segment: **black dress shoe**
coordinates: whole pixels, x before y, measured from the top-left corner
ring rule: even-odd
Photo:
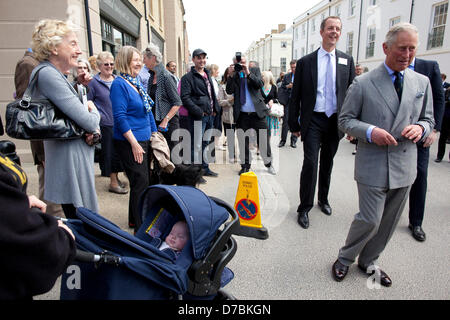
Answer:
[[[278,146],[279,148],[284,147],[286,142],[284,141],[280,141]]]
[[[309,222],[308,211],[298,212],[298,222],[301,227],[305,229],[308,229],[309,227]]]
[[[413,227],[410,223],[409,225],[409,229],[412,231],[412,235],[417,241],[422,242],[426,240],[426,235],[421,226],[417,226]]]
[[[203,175],[206,176],[214,177],[218,177],[218,174],[214,172],[209,169],[205,170],[205,171]]]
[[[297,148],[297,147],[295,142],[291,142],[290,146],[293,148]]]
[[[434,160],[437,164],[438,163],[442,162],[442,158],[437,158]]]
[[[332,214],[332,210],[329,204],[327,203],[323,203],[319,201],[318,204],[321,209],[322,212],[329,216]]]
[[[238,174],[238,175],[242,175],[241,174],[249,172],[249,168],[242,167]]]
[[[339,260],[336,260],[332,267],[332,273],[333,277],[336,281],[340,282],[344,279],[348,272],[349,268],[350,267],[346,266],[339,262]]]
[[[376,272],[378,273],[379,271],[379,280],[381,285],[385,287],[389,287],[392,285],[392,281],[388,275],[382,270],[379,268],[376,269],[370,272],[367,272],[367,269],[358,264],[358,268],[363,272],[368,275],[372,275]]]

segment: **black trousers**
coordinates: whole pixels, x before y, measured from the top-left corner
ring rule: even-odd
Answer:
[[[450,130],[450,116],[448,116],[444,115],[443,119],[442,124],[440,135],[438,142],[438,149],[437,158],[439,159],[443,159],[445,154],[446,144],[448,136],[449,138]],[[449,160],[450,158],[450,153],[449,155]]]
[[[64,214],[67,219],[78,219],[76,213],[76,207],[72,204],[61,204]]]
[[[414,227],[422,225],[424,214],[426,197],[427,187],[428,164],[429,162],[429,152],[430,148],[423,147],[423,143],[419,143],[417,146],[418,157],[417,160],[417,176],[412,186],[410,191],[409,202],[409,221]]]
[[[339,140],[337,125],[337,116],[335,113],[329,118],[323,113],[314,112],[306,135],[303,139],[304,159],[300,179],[300,204],[298,208],[298,212],[302,211],[309,210],[313,207],[314,198],[317,179],[317,172],[319,166],[319,177],[318,200],[323,203],[328,203],[328,196],[330,185],[331,175],[333,164],[333,160],[338,148]],[[320,165],[319,162],[319,152],[320,154]]]
[[[176,130],[180,128],[180,121],[178,115],[176,115],[170,119],[168,125],[168,131],[164,132],[161,132],[165,138],[168,144],[170,151],[172,151],[175,146],[179,143],[179,140],[173,141],[172,140],[172,133]],[[156,121],[157,128],[162,121]]]
[[[238,129],[237,133],[240,153],[241,167],[250,169],[251,165],[249,142],[250,138],[248,130],[253,129],[256,131],[257,144],[266,167],[270,167],[272,160],[269,134],[266,119],[265,117],[259,118],[256,112],[248,113],[244,112],[240,112],[236,127],[243,130],[244,134],[240,133]],[[264,141],[261,140],[265,137]]]
[[[286,142],[289,129],[288,121],[289,117],[289,108],[287,104],[285,107],[284,105],[284,115],[282,118],[282,126],[281,137],[280,141]],[[298,137],[294,135],[291,133],[290,140],[292,141],[290,142],[295,144],[297,141]]]
[[[142,194],[149,185],[150,178],[149,163],[149,159],[151,152],[150,141],[138,141],[145,153],[141,164],[137,163],[134,159],[131,146],[129,142],[115,139],[114,142],[114,146],[118,153],[125,171],[130,183],[129,211],[128,218],[130,227],[132,224],[137,232],[142,223],[141,219],[141,215],[139,211],[139,200]]]
[[[120,159],[117,153],[114,148],[113,137],[113,126],[100,126],[102,138],[101,141],[101,147],[99,164],[101,171],[101,176],[109,177],[111,173],[123,172],[123,170]]]

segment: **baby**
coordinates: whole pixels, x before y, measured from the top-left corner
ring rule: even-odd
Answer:
[[[169,249],[173,250],[176,255],[178,255],[184,247],[189,238],[189,233],[187,223],[184,221],[180,221],[175,223],[171,231],[162,243],[159,248],[161,250]]]

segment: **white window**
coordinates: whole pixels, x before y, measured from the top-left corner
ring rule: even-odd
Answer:
[[[304,23],[303,25],[302,23],[301,37],[303,40],[306,36],[306,23]]]
[[[294,33],[295,40],[298,40],[298,28],[295,28],[295,35]]]
[[[349,32],[348,34],[347,32],[347,40],[346,49],[346,53],[351,56],[353,55],[353,32]]]
[[[301,57],[305,56],[306,52],[305,54],[305,47],[302,47],[301,50]],[[297,58],[297,57],[298,56],[294,57]]]
[[[341,15],[341,10],[340,5],[337,5],[335,8],[335,16],[336,16],[340,17]]]
[[[287,41],[281,41],[281,48],[287,48]]]
[[[286,59],[287,58],[283,57],[281,58],[280,59],[280,66],[281,72],[286,72]]]
[[[315,33],[316,29],[316,18],[314,18],[316,17],[312,18],[311,23],[311,32],[312,34]]]
[[[433,15],[431,28],[428,39],[428,44],[427,48],[428,50],[433,48],[442,47],[444,38],[446,21],[447,17],[448,7],[448,2],[437,4],[437,5],[433,6]]]
[[[367,39],[366,54],[366,58],[369,58],[374,56],[375,43],[376,33],[376,28],[374,27],[370,27],[368,28]]]
[[[356,0],[349,0],[349,17],[354,16],[356,13]]]
[[[396,17],[389,20],[389,28],[390,28],[395,25],[401,22],[401,18],[400,17]]]
[[[314,46],[312,43],[310,46],[310,53],[314,51]]]
[[[374,6],[377,5],[377,0],[370,0],[369,3],[370,6]]]

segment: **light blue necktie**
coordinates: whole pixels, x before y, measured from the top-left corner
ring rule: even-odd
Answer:
[[[334,112],[334,104],[333,106],[334,94],[335,94],[333,90],[334,86],[333,81],[333,70],[331,61],[332,57],[330,53],[327,53],[328,60],[327,63],[326,73],[325,90],[325,112],[327,116],[327,117],[331,117]]]

